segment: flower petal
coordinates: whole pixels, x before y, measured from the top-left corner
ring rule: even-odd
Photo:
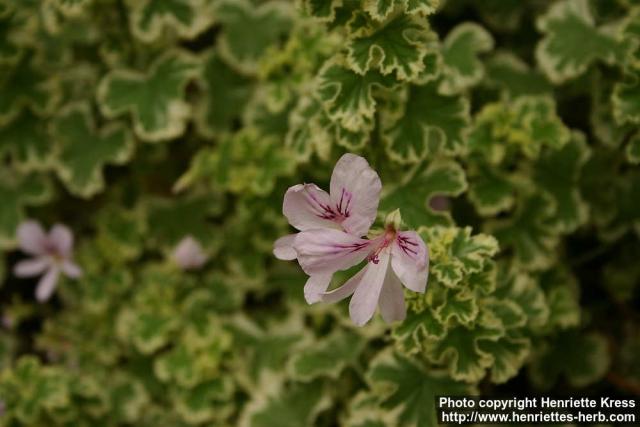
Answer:
[[[25,221],[17,228],[17,238],[20,249],[24,252],[29,254],[36,255],[44,254],[46,250],[46,243],[47,237],[41,225],[35,221]]]
[[[360,283],[363,277],[366,270],[366,267],[361,269],[358,273],[348,280],[346,283],[339,287],[328,292],[323,293],[321,297],[323,302],[333,303],[339,301],[352,295]]]
[[[61,266],[61,268],[64,274],[68,277],[74,279],[80,278],[83,274],[82,270],[78,265],[71,261],[67,260],[68,261],[63,262]]]
[[[14,275],[21,278],[37,276],[41,274],[46,270],[50,263],[46,257],[39,257],[21,261],[17,263],[14,267]]]
[[[406,315],[406,309],[403,289],[400,281],[394,272],[392,268],[389,267],[380,296],[379,305],[382,317],[387,323],[391,323],[395,321],[401,321],[405,319]]]
[[[346,213],[346,218],[341,224],[344,229],[351,234],[358,236],[366,235],[369,229],[375,220],[382,186],[378,174],[372,169],[364,158],[356,155],[347,153],[338,160],[332,174],[330,188],[332,204],[339,213]]]
[[[71,254],[73,247],[73,234],[67,226],[60,224],[55,224],[52,228],[49,233],[49,240],[62,255],[67,256]]]
[[[359,285],[356,289],[350,302],[349,309],[351,318],[356,325],[362,326],[370,320],[375,312],[381,293],[389,265],[389,261],[390,255],[388,251],[381,251],[378,263],[369,262],[365,268],[365,272],[361,280]]]
[[[392,256],[391,264],[395,273],[404,286],[413,291],[422,293],[425,291],[428,277],[429,256],[427,247],[420,236],[414,231],[399,232],[397,237],[391,248]]]
[[[317,275],[313,275],[309,277],[305,285],[304,290],[305,299],[308,304],[313,304],[322,300],[322,295],[327,289],[331,282],[332,274],[319,274]]]
[[[192,270],[200,268],[207,262],[208,258],[201,245],[196,239],[189,235],[183,238],[178,244],[172,253],[172,257],[175,263],[183,270]]]
[[[305,272],[310,276],[318,274],[329,273],[347,269],[361,262],[369,253],[371,242],[338,230],[328,229],[317,229],[298,233],[294,241],[294,248],[297,254],[298,261]]]
[[[338,229],[341,227],[337,223],[331,220],[332,216],[331,200],[328,194],[314,184],[300,184],[289,188],[284,196],[283,207],[283,213],[287,218],[290,224],[297,229],[302,231],[320,228],[334,228]]]
[[[277,239],[274,243],[273,253],[278,259],[283,260],[293,260],[297,258],[297,255],[293,247],[296,234],[290,234]]]
[[[58,279],[59,275],[59,269],[54,267],[49,269],[45,275],[41,278],[37,286],[36,291],[36,299],[40,302],[46,301],[50,298],[52,294],[55,289]]]

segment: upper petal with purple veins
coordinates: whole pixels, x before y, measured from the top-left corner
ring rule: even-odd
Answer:
[[[378,174],[372,169],[364,158],[353,154],[345,154],[338,161],[333,171],[330,184],[330,195],[332,203],[338,213],[343,216],[342,227],[351,234],[358,236],[366,235],[369,229],[375,220],[377,212],[382,185]]]
[[[342,231],[330,229],[315,229],[317,230],[304,231],[297,234],[294,243],[294,248],[297,254],[298,260],[305,273],[310,275],[334,272],[347,269],[363,261],[369,253],[371,241],[353,236]]]
[[[330,196],[320,188],[313,184],[300,184],[289,188],[284,196],[283,209],[283,213],[287,218],[291,225],[301,231],[322,228],[340,228],[339,223],[342,219],[338,216],[333,207]]]

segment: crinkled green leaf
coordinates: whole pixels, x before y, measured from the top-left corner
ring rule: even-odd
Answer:
[[[458,93],[476,85],[484,77],[484,67],[478,58],[480,54],[485,53],[493,49],[494,42],[492,36],[482,26],[469,22],[457,25],[449,32],[444,40],[442,49],[443,63],[444,67],[442,73],[443,78],[438,89],[445,94]]]
[[[463,169],[456,163],[451,161],[443,162],[434,161],[424,172],[417,172],[408,182],[396,188],[382,199],[379,209],[387,213],[397,208],[401,208],[404,222],[411,228],[416,228],[422,225],[430,226],[435,225],[450,225],[452,221],[449,212],[439,212],[432,209],[429,204],[434,197],[455,197],[465,191],[467,184]]]
[[[432,340],[438,340],[443,338],[446,332],[446,328],[431,309],[419,308],[416,307],[424,305],[424,301],[417,302],[411,299],[407,299],[407,304],[410,308],[404,321],[393,329],[393,338],[400,342],[403,352],[409,353],[413,353],[418,349],[422,349],[423,344]]]
[[[593,63],[598,60],[610,63],[616,60],[625,53],[625,48],[611,28],[598,28],[591,12],[588,0],[562,0],[552,4],[547,12],[536,21],[537,28],[546,36],[538,43],[536,50],[536,56],[540,66],[551,80],[558,83],[576,77],[584,72]]]
[[[202,0],[130,0],[126,3],[130,9],[129,16],[129,21],[132,34],[141,41],[148,43],[155,41],[169,31],[174,31],[179,37],[190,39],[194,38],[212,23],[213,15],[208,1]]]
[[[466,275],[482,271],[487,260],[498,252],[498,242],[492,236],[484,234],[471,235],[471,228],[439,227],[421,227],[418,231],[429,247],[431,264],[430,273],[436,277],[439,282],[448,287],[456,287]]]
[[[482,316],[473,327],[457,326],[449,328],[446,334],[442,339],[427,346],[428,357],[435,362],[446,364],[450,376],[455,380],[473,383],[479,381],[485,375],[486,371],[494,362],[494,356],[488,352],[483,351],[478,344],[483,341],[496,341],[505,335],[504,327],[499,320],[492,316]]]
[[[436,83],[432,82],[421,86],[409,86],[407,91],[401,93],[402,100],[398,101],[401,105],[381,110],[382,133],[380,138],[385,142],[388,155],[395,160],[404,163],[414,163],[424,158],[427,154],[442,150],[448,154],[457,154],[466,151],[465,136],[469,122],[469,102],[464,96],[449,96],[438,94]]]
[[[216,19],[222,24],[222,32],[217,42],[220,55],[231,66],[246,74],[254,74],[257,70],[259,62],[272,48],[276,49],[281,38],[288,33],[292,25],[290,5],[283,1],[274,1],[264,3],[258,6],[254,5],[248,0],[222,0],[216,5],[215,12]]]
[[[131,70],[116,70],[109,73],[102,79],[98,88],[98,99],[102,112],[107,116],[112,118],[127,113],[131,114],[136,135],[141,139],[152,142],[174,138],[181,135],[184,131],[192,109],[184,100],[185,86],[198,74],[198,63],[191,55],[181,51],[169,51],[156,59],[146,74]]]
[[[365,129],[371,129],[373,116],[376,110],[376,101],[374,97],[374,90],[381,88],[392,88],[395,84],[395,80],[388,76],[384,76],[377,71],[370,71],[361,76],[339,62],[329,62],[320,70],[317,92],[318,98],[322,103],[331,120],[339,122],[346,130],[355,132]]]
[[[413,80],[424,70],[424,58],[428,51],[428,43],[433,37],[426,20],[421,17],[402,14],[398,14],[381,23],[359,19],[351,22],[349,28],[352,33],[351,41],[347,46],[346,60],[349,67],[359,74],[364,75],[371,70],[377,70],[384,75],[394,73],[398,80]]]
[[[474,321],[478,314],[479,310],[475,296],[470,290],[457,291],[447,290],[448,297],[444,299],[442,305],[437,307],[435,313],[438,317],[441,323],[448,324],[457,323],[467,325]]]
[[[469,395],[475,392],[474,387],[452,379],[445,371],[428,369],[412,360],[390,351],[383,351],[372,361],[367,374],[367,380],[380,397],[380,405],[387,410],[397,412],[397,426],[408,426],[425,427],[437,424],[436,399],[439,396]]]
[[[66,185],[70,192],[81,197],[88,198],[102,191],[105,187],[103,168],[108,164],[122,164],[128,161],[133,154],[134,146],[132,138],[127,131],[121,124],[115,123],[105,126],[101,129],[97,129],[89,107],[86,103],[67,106],[55,119],[52,126],[52,133],[54,137],[57,151],[56,168],[59,176]]]

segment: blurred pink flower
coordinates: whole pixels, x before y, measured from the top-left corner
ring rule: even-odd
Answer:
[[[18,227],[17,238],[20,249],[27,254],[32,255],[31,259],[21,261],[14,266],[14,274],[20,278],[42,276],[36,288],[36,299],[41,302],[48,300],[54,291],[61,272],[68,277],[74,279],[81,277],[82,271],[78,265],[74,263],[72,258],[73,246],[73,234],[66,225],[57,224],[52,227],[47,235],[41,225],[35,221],[25,221]]]
[[[372,317],[379,304],[383,319],[388,322],[404,320],[406,313],[402,285],[415,292],[424,293],[427,285],[429,259],[427,246],[415,231],[399,231],[399,215],[397,220],[388,221],[384,233],[371,240],[360,238],[338,230],[320,229],[301,232],[295,237],[294,246],[298,261],[305,272],[311,276],[332,274],[337,271],[350,268],[365,260],[367,265],[342,286],[331,291],[321,293],[321,300],[327,302],[336,302],[353,295],[349,307],[351,318],[356,325],[361,326],[367,323]]]
[[[299,184],[289,188],[284,196],[283,213],[293,227],[301,231],[324,229],[343,231],[357,237],[366,235],[376,218],[381,188],[380,178],[363,157],[347,153],[342,156],[335,165],[331,178],[329,194],[314,184]],[[321,295],[329,287],[333,272],[311,274],[304,288],[305,298],[309,304],[319,302]],[[291,234],[278,239],[274,245],[274,254],[278,259],[289,260],[296,259],[297,255],[293,245],[296,234]]]
[[[172,258],[179,267],[184,270],[195,270],[201,268],[208,260],[208,258],[199,242],[191,236],[186,236],[177,245],[172,254]]]

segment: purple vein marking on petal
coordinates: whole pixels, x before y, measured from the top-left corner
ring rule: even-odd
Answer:
[[[416,249],[413,249],[408,246],[409,245],[416,247],[419,245],[408,238],[403,236],[398,236],[398,242],[401,249],[410,257],[412,253],[415,257],[418,253]]]
[[[361,243],[345,244],[330,244],[329,246],[337,250],[332,251],[327,253],[331,255],[343,254],[345,249],[349,249],[349,253],[357,252],[361,249],[369,245],[369,241]]]
[[[337,206],[337,210],[339,214],[346,218],[350,216],[350,205],[352,198],[352,194],[344,188],[342,188],[341,193],[341,197],[339,202]],[[344,202],[344,207],[343,205]]]
[[[335,214],[332,210],[330,206],[323,204],[311,191],[307,191],[306,186],[303,190],[306,197],[310,204],[316,211],[315,215],[323,219],[335,219]]]

